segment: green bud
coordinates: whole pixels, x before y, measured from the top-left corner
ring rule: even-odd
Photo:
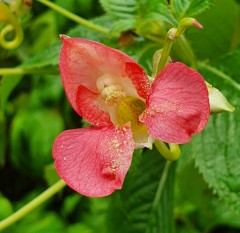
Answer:
[[[220,91],[212,86],[212,85],[206,82],[206,83],[208,90],[209,95],[210,109],[211,113],[220,113],[226,111],[233,112],[235,109],[235,107],[231,105]]]

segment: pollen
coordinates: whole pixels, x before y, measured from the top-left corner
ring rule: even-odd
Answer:
[[[110,106],[114,105],[115,104],[119,104],[121,100],[125,97],[126,97],[126,93],[124,92],[123,88],[120,84],[116,83],[114,79],[108,74],[102,75],[104,76],[99,77],[96,83],[96,85],[100,93],[102,98],[104,99],[106,104]]]

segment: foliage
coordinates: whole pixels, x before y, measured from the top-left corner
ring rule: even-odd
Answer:
[[[206,0],[202,1],[184,0],[134,0],[66,1],[55,0],[55,3],[109,30],[109,35],[102,34],[83,25],[78,25],[64,16],[44,6],[39,1],[34,1],[29,17],[20,20],[25,36],[21,46],[13,50],[0,49],[1,66],[0,107],[0,219],[3,219],[27,203],[58,179],[52,165],[51,149],[54,139],[63,129],[78,128],[86,125],[70,108],[63,91],[58,69],[59,52],[61,44],[57,34],[64,34],[74,37],[81,37],[100,42],[123,51],[138,61],[150,76],[153,53],[162,46],[168,30],[176,25],[183,17],[195,17],[204,26],[204,30],[192,28],[176,41],[171,52],[172,59],[183,61],[197,69],[207,81],[219,89],[236,108],[236,112],[213,115],[203,133],[194,137],[191,143],[181,146],[182,154],[179,161],[170,166],[169,174],[157,207],[154,203],[159,184],[167,164],[156,150],[135,150],[133,163],[125,181],[123,189],[106,198],[90,199],[82,196],[67,188],[36,210],[2,232],[35,232],[99,233],[126,232],[196,233],[203,232],[238,232],[240,228],[240,183],[239,178],[240,150],[238,140],[240,136],[239,126],[240,122],[239,104],[240,100],[240,15],[240,4],[233,0]],[[15,67],[22,72],[5,75],[1,69],[8,67]],[[119,38],[110,33],[117,33]]]

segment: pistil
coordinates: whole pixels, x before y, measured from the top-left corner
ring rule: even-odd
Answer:
[[[102,98],[104,99],[106,104],[110,106],[114,105],[115,104],[119,104],[122,99],[122,98],[126,97],[126,93],[124,92],[123,87],[114,80],[109,74],[106,74],[97,79],[96,85],[100,93]]]

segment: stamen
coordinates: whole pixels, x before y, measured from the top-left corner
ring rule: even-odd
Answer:
[[[96,85],[102,97],[105,101],[106,104],[111,106],[120,102],[122,98],[126,97],[126,93],[123,91],[123,87],[119,84],[117,84],[113,78],[108,74],[106,74],[97,79]]]

